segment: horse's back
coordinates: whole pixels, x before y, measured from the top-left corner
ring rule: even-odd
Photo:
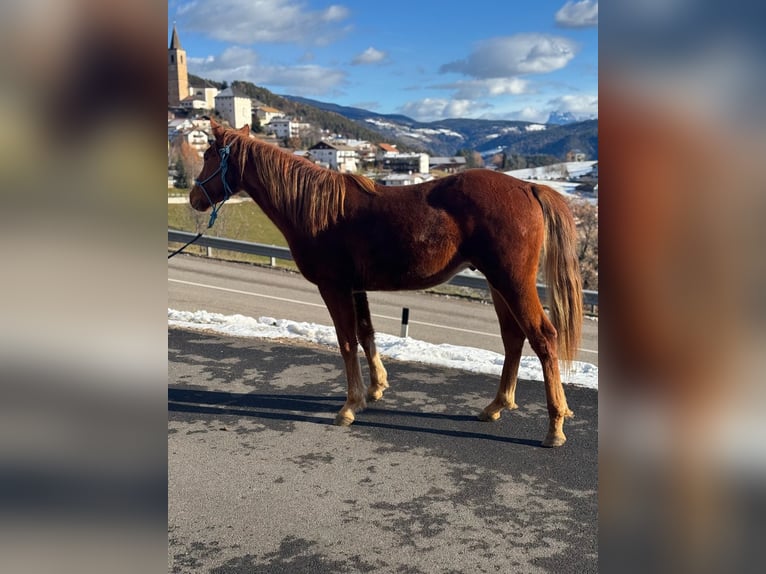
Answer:
[[[425,202],[433,208],[442,210],[460,224],[464,232],[468,236],[480,231],[496,236],[512,233],[518,228],[527,230],[537,227],[542,227],[542,212],[533,192],[531,184],[500,172],[484,169],[470,169],[459,174],[434,181],[432,187],[425,189]]]

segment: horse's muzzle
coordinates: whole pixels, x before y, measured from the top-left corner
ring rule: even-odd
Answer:
[[[196,185],[192,187],[189,196],[189,202],[193,209],[203,212],[210,208],[211,206],[209,202],[206,198],[204,193]]]

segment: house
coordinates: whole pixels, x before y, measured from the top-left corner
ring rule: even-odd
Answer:
[[[299,137],[301,133],[311,127],[308,123],[294,121],[287,118],[273,118],[265,127],[266,133],[272,133],[278,138],[286,139],[287,138]]]
[[[380,185],[387,186],[405,186],[418,184],[433,179],[433,177],[427,174],[419,173],[413,174],[395,173],[391,173],[382,178],[377,180]]]
[[[582,151],[578,149],[574,149],[567,152],[566,157],[566,162],[572,162],[587,161],[587,155]]]
[[[189,96],[193,97],[195,101],[203,103],[201,108],[193,108],[196,109],[206,109],[210,110],[215,108],[215,98],[219,93],[219,89],[211,85],[206,81],[202,83],[189,84]]]
[[[308,150],[314,161],[326,164],[332,169],[342,172],[356,172],[358,168],[357,164],[358,156],[356,150],[348,146],[330,143],[325,141],[320,141]]]
[[[429,160],[429,171],[437,170],[446,173],[452,174],[465,169],[466,167],[466,158],[462,156],[456,156],[454,157],[431,157]]]
[[[201,156],[209,145],[209,141],[212,136],[205,131],[198,128],[190,128],[192,129],[187,129],[177,132],[174,138],[174,141],[182,140],[189,144],[193,148],[198,151]]]
[[[178,134],[185,130],[193,129],[194,126],[191,120],[187,118],[177,118],[179,119],[168,120],[168,140],[169,142],[175,139]]]
[[[211,124],[209,119],[205,117],[199,116],[201,117],[197,117],[191,118],[191,122],[193,125],[193,127],[201,129],[211,134]]]
[[[368,163],[372,163],[376,160],[375,152],[376,154],[376,149],[374,145],[368,142],[364,141],[359,141],[358,145],[352,142],[347,142],[347,146],[348,145],[356,150],[358,155],[361,162]]]
[[[255,107],[255,114],[262,126],[269,124],[273,119],[278,118],[284,118],[284,113],[278,109],[269,106],[261,105]]]
[[[205,100],[197,97],[193,95],[190,95],[182,100],[180,104],[183,109],[190,110],[200,110],[209,109]]]
[[[369,142],[369,141],[344,137],[337,134],[331,137],[325,137],[323,140],[333,145],[341,145],[349,147],[356,151],[358,160],[363,163],[372,163],[376,161],[376,156],[377,146]]]
[[[228,122],[231,127],[238,129],[246,125],[250,125],[252,121],[252,108],[250,98],[239,91],[235,91],[231,86],[215,95],[215,110]]]
[[[383,159],[387,156],[394,155],[400,153],[396,146],[391,144],[383,143],[377,144],[376,159],[379,161]]]
[[[390,153],[383,156],[382,160],[379,160],[382,167],[393,172],[400,173],[429,173],[429,158],[428,154],[422,153]]]

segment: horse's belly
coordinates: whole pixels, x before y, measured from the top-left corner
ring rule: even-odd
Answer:
[[[369,269],[360,288],[367,290],[418,290],[432,287],[448,281],[457,273],[468,267],[468,263],[464,263],[435,268],[428,266],[384,270],[380,269],[375,270]]]

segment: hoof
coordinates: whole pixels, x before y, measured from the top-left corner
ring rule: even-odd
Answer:
[[[353,423],[355,419],[352,413],[338,413],[334,421],[334,425],[339,426],[349,426]]]
[[[383,396],[383,389],[379,388],[370,388],[366,396],[367,400],[374,402],[380,400]]]
[[[543,447],[552,448],[559,447],[563,445],[566,441],[566,437],[562,434],[548,434],[542,444]]]
[[[492,422],[497,421],[500,417],[500,412],[488,413],[487,411],[483,411],[477,416],[478,420],[486,422]]]

